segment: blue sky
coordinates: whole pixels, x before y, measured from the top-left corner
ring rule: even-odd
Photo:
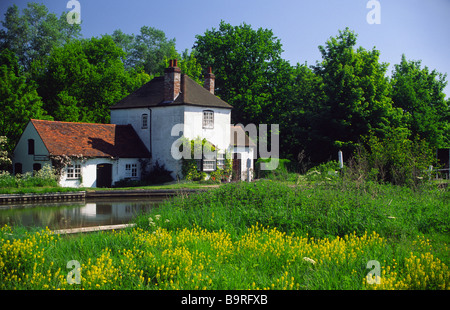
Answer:
[[[294,64],[307,62],[310,66],[322,58],[317,46],[324,44],[329,37],[337,35],[339,30],[348,27],[358,34],[357,45],[369,49],[376,47],[381,53],[381,61],[389,63],[389,75],[393,69],[393,65],[400,62],[403,52],[409,60],[421,60],[423,65],[442,73],[450,73],[450,0],[378,0],[381,6],[381,24],[369,24],[365,18],[371,9],[365,7],[370,0],[310,0],[306,1],[294,0],[228,0],[224,1],[186,0],[158,1],[122,0],[79,0],[81,7],[82,33],[84,37],[98,36],[111,33],[116,29],[120,29],[124,32],[137,34],[142,26],[151,26],[164,31],[168,38],[175,38],[177,50],[192,49],[197,34],[203,34],[207,29],[218,28],[221,20],[236,26],[244,22],[255,28],[262,27],[272,29],[275,36],[280,39],[284,49],[283,58]],[[37,0],[59,16],[63,12],[70,11],[66,7],[68,0]],[[2,21],[8,6],[15,4],[22,9],[28,1],[1,0],[0,11]],[[446,92],[450,97],[450,84],[446,88]]]

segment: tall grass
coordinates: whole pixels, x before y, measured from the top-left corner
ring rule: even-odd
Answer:
[[[424,189],[420,191],[391,185],[367,184],[343,185],[336,182],[307,184],[295,186],[272,181],[260,181],[253,183],[228,184],[206,192],[186,195],[180,192],[180,196],[166,202],[156,209],[135,219],[138,227],[119,231],[95,233],[77,236],[58,236],[47,230],[30,232],[5,226],[0,229],[0,289],[420,289],[446,289],[450,288],[449,253],[449,192],[445,190]],[[66,265],[69,260],[77,260],[81,266],[81,283],[70,285],[66,278],[68,271]],[[367,263],[372,260],[380,263],[380,284],[370,284],[367,280]]]
[[[238,235],[257,222],[264,226],[274,227],[289,234],[293,232],[318,238],[342,236],[354,233],[360,235],[367,231],[375,231],[386,237],[396,237],[416,235],[422,233],[448,233],[450,229],[450,216],[449,191],[433,189],[414,191],[406,187],[368,183],[363,187],[351,187],[347,184],[344,189],[335,183],[317,185],[293,186],[271,181],[260,181],[253,183],[226,184],[218,189],[188,196],[181,195],[162,204],[155,212],[171,220],[162,227],[172,230],[198,225],[209,230],[226,230],[233,235]],[[136,219],[137,224],[143,228],[148,227],[148,215],[144,215]]]

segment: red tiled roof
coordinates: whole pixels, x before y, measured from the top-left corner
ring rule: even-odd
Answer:
[[[131,125],[100,124],[86,123],[79,123],[52,121],[38,120],[32,119],[31,121],[51,155],[65,155],[69,156],[80,155],[87,157],[109,157],[132,158],[148,158],[150,155],[147,149],[134,130]]]

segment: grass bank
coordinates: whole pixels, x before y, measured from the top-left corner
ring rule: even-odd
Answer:
[[[136,219],[137,227],[120,231],[96,233],[76,236],[57,236],[46,230],[33,232],[5,227],[0,230],[1,247],[0,258],[0,285],[3,289],[253,289],[448,289],[450,285],[449,257],[450,197],[448,190],[424,188],[414,191],[407,188],[369,183],[359,187],[346,184],[345,188],[336,183],[294,186],[272,181],[261,181],[253,183],[227,184],[210,191],[178,197],[166,202],[157,209]],[[69,260],[76,260],[81,264],[80,284],[67,284],[68,271],[66,265]],[[379,277],[371,279],[375,284],[368,283],[366,277],[370,270]]]

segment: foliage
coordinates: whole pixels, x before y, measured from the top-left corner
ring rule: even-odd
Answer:
[[[64,121],[79,121],[105,123],[109,121],[109,108],[145,82],[149,80],[149,76],[136,70],[126,71],[121,59],[125,54],[114,42],[110,36],[104,36],[100,39],[94,38],[70,42],[62,47],[53,49],[47,61],[35,67],[34,76],[39,86],[38,93],[42,96],[45,110],[56,119]]]
[[[173,179],[171,176],[171,172],[166,169],[164,164],[160,165],[158,161],[157,160],[154,166],[153,166],[151,171],[148,177],[148,181],[152,184],[160,184],[173,181]]]
[[[384,185],[344,191],[329,185],[317,187],[290,187],[280,183],[268,182],[225,184],[219,188],[166,201],[161,207],[139,217],[136,221],[138,227],[117,231],[85,234],[68,238],[55,234],[47,229],[30,232],[5,226],[0,229],[0,289],[201,289],[226,290],[249,289],[350,289],[355,290],[378,289],[422,289],[433,290],[448,289],[450,282],[448,244],[436,242],[436,232],[448,240],[449,218],[449,205],[444,203],[445,191],[428,190],[420,194],[403,187]],[[67,266],[68,256],[81,264],[80,283],[70,285],[67,280],[68,271]],[[380,263],[380,284],[369,284],[367,262],[374,259]]]
[[[330,162],[323,163],[310,169],[306,174],[306,179],[311,182],[316,181],[334,181],[339,179],[340,178],[339,169],[340,171],[339,163],[336,161],[328,161]]]
[[[367,165],[365,173],[370,172],[372,177],[375,181],[390,182],[394,184],[415,187],[428,179],[430,174],[429,167],[436,164],[436,158],[428,142],[417,137],[412,141],[408,139],[408,130],[392,129],[382,140],[370,133],[365,139],[365,146],[357,156],[356,160],[362,162],[367,160]]]
[[[43,187],[58,187],[56,171],[49,165],[45,164],[40,170],[32,173],[28,172],[24,174],[17,174],[14,176],[10,175],[9,172],[4,172],[0,173],[0,188],[20,188]]]
[[[55,47],[59,47],[71,40],[80,38],[81,32],[81,26],[76,24],[69,25],[66,19],[66,15],[63,11],[59,19],[55,14],[49,12],[45,5],[38,3],[29,2],[20,15],[17,5],[14,4],[7,9],[2,25],[4,29],[0,29],[0,50],[7,49],[11,50],[17,55],[20,65],[29,70],[33,61],[41,61],[45,59]]]
[[[326,98],[320,109],[320,122],[313,124],[314,131],[319,133],[323,142],[322,153],[329,156],[341,149],[346,153],[353,152],[361,136],[367,135],[370,130],[379,136],[383,135],[388,128],[399,126],[403,118],[401,109],[394,108],[390,96],[391,88],[386,75],[387,63],[379,63],[380,52],[375,49],[368,51],[361,47],[355,49],[357,35],[347,28],[343,31],[339,31],[338,37],[332,37],[327,41],[325,46],[318,46],[323,60],[314,67],[314,72],[321,77],[324,84],[324,91]],[[322,157],[322,161],[328,159]]]
[[[112,37],[115,43],[124,50],[125,53],[122,57],[126,70],[141,67],[149,76],[155,76],[162,75],[166,67],[165,66],[164,60],[174,58],[175,46],[175,39],[167,40],[165,33],[161,30],[147,26],[142,26],[138,35],[131,34],[131,35],[123,33],[120,29],[114,31]]]
[[[292,174],[288,171],[288,167],[291,161],[287,159],[278,159],[278,165],[276,169],[268,170],[261,170],[261,163],[265,163],[266,165],[270,167],[271,158],[259,158],[255,163],[255,172],[257,178],[267,178],[272,180],[285,181],[296,181],[291,179],[293,175],[294,180],[297,176],[296,173]]]
[[[407,61],[403,54],[400,64],[396,64],[393,72],[391,81],[392,87],[392,99],[395,107],[401,108],[407,117],[405,123],[406,127],[410,130],[410,139],[419,136],[426,139],[429,144],[433,149],[450,146],[450,129],[449,125],[450,107],[449,103],[445,99],[444,89],[447,84],[446,78],[446,74],[441,74],[435,70],[431,71],[426,67],[421,68],[421,61]]]
[[[184,150],[185,147],[190,152],[189,157],[184,156],[181,160],[182,168],[182,175],[185,180],[194,181],[201,181],[206,179],[207,175],[206,173],[198,169],[198,160],[201,160],[203,158],[204,150],[215,152],[216,150],[215,146],[208,142],[205,138],[203,139],[198,138],[193,140],[189,140],[188,138],[182,137],[182,143],[180,146],[180,151]],[[197,159],[198,155],[199,153],[202,157]]]
[[[7,143],[7,137],[3,136],[0,136],[0,171],[6,169],[3,169],[11,164],[11,160],[8,156],[8,152],[6,150],[5,146]]]
[[[41,119],[51,119],[44,109],[42,101],[36,90],[37,86],[34,82],[29,80],[27,74],[19,64],[17,58],[13,52],[7,49],[0,51],[0,135],[8,137],[8,142],[5,146],[5,151],[11,153],[14,147],[30,119],[30,118]]]
[[[188,199],[182,196],[167,202],[158,211],[162,216],[171,220],[164,228],[171,229],[190,227],[195,224],[210,230],[226,230],[233,235],[238,234],[257,222],[265,226],[274,227],[288,234],[294,232],[319,238],[356,233],[360,235],[367,231],[376,231],[383,236],[398,238],[431,232],[444,233],[450,229],[448,195],[445,190],[430,190],[425,187],[419,190],[390,185],[383,185],[368,182],[360,186],[351,182],[344,183],[334,182],[319,183],[308,186],[296,186],[286,185],[280,182],[262,180],[252,183],[243,182],[222,185],[217,189],[194,195],[190,195]]]
[[[264,118],[266,110],[271,98],[272,90],[280,85],[276,79],[278,68],[286,62],[281,59],[282,47],[280,40],[276,38],[271,30],[260,28],[256,30],[252,29],[250,25],[244,23],[238,27],[221,21],[218,29],[207,30],[203,35],[197,35],[194,46],[195,56],[203,66],[212,66],[216,77],[216,94],[234,107],[232,117],[233,123],[260,123]]]

